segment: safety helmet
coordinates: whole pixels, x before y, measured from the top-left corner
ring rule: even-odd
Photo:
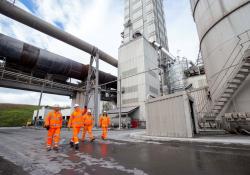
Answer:
[[[79,107],[79,104],[76,104],[75,103],[74,108]]]
[[[55,108],[59,108],[61,107],[57,104],[55,104],[51,107]]]
[[[91,109],[88,109],[87,112],[90,113],[91,113]]]

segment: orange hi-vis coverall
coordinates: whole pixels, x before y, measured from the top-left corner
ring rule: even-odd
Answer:
[[[85,139],[86,133],[88,132],[90,139],[93,140],[94,138],[92,131],[93,126],[94,122],[94,119],[92,115],[87,113],[87,115],[86,113],[83,117],[84,125],[82,135],[82,141],[86,140]]]
[[[75,111],[71,114],[68,125],[69,129],[71,127],[73,128],[72,133],[72,137],[71,142],[74,142],[74,144],[78,144],[79,142],[78,135],[80,131],[81,127],[83,127],[83,111],[80,109],[76,110],[73,110]]]
[[[110,117],[108,116],[104,116],[102,115],[99,120],[99,125],[102,129],[102,138],[105,139],[107,138],[108,126],[109,128],[110,122]]]
[[[47,146],[50,147],[52,146],[52,137],[54,141],[54,146],[57,147],[60,140],[60,132],[62,125],[62,116],[61,112],[51,111],[51,113],[50,111],[45,119],[45,126],[49,126],[49,128],[47,136]]]

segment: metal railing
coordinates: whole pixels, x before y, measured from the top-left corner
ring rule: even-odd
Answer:
[[[204,116],[211,117],[216,117],[212,111],[214,106],[213,105],[223,94],[228,86],[228,82],[234,77],[239,70],[239,68],[244,58],[244,53],[246,49],[250,46],[250,29],[242,33],[237,36],[238,40],[236,44],[225,63],[220,71],[211,76],[212,78],[216,77],[213,83],[210,87],[210,90],[213,90],[211,94],[209,95],[213,96],[216,95],[216,100],[213,100],[211,104],[205,104],[200,112],[198,112],[199,118],[204,118]],[[238,59],[236,58],[241,57]]]
[[[39,78],[37,78],[30,75],[24,75],[26,74],[10,71],[5,69],[5,67],[0,67],[0,76],[1,74],[0,80],[8,80],[13,82],[17,82],[25,84],[40,86],[44,85],[44,87],[48,87],[54,89],[58,89],[70,91],[74,91],[83,92],[85,91],[85,87],[78,87],[78,85],[74,86],[61,83],[53,82],[55,81]]]

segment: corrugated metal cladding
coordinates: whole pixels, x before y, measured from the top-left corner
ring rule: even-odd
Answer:
[[[147,122],[147,134],[150,135],[155,136],[178,137],[193,137],[191,115],[190,111],[189,98],[187,93],[182,91],[177,93],[156,98],[150,100],[146,102]]]
[[[208,94],[208,87],[205,87],[201,88],[188,91],[188,94],[192,97],[194,101],[194,105],[195,111],[197,115],[195,115],[199,118],[202,118],[205,113],[208,112],[212,104],[212,102]]]

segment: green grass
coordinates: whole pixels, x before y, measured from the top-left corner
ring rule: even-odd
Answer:
[[[28,105],[9,104],[1,104],[0,102],[0,127],[9,127],[22,126],[26,125],[26,122],[32,120],[33,112],[33,111],[38,108],[36,106]]]

